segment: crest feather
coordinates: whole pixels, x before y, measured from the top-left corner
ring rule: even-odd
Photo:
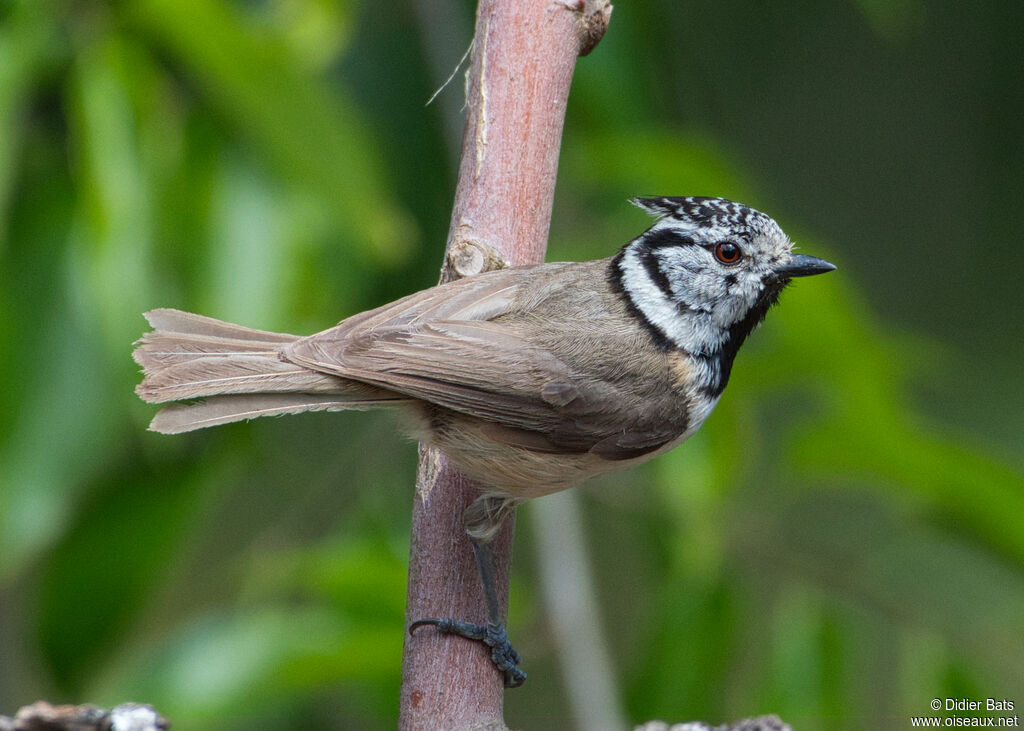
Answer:
[[[677,197],[654,197],[650,198],[642,197],[634,197],[629,200],[630,203],[640,208],[649,214],[658,218],[673,214],[679,209],[679,203],[684,199]]]
[[[743,204],[717,197],[697,196],[674,197],[670,196],[652,198],[633,198],[630,202],[659,219],[669,216],[700,227],[719,226],[736,227],[755,226],[763,229],[773,222],[768,216]]]

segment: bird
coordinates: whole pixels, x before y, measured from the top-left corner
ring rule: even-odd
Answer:
[[[463,517],[479,565],[487,607],[487,626],[446,618],[425,618],[411,623],[410,633],[425,625],[485,643],[508,688],[526,680],[499,613],[489,545],[505,517],[521,502],[575,486],[591,477],[642,463],[677,446],[693,435],[710,415],[728,383],[737,352],[793,279],[833,271],[833,263],[793,251],[793,243],[772,217],[739,202],[708,196],[635,197],[631,202],[655,218],[652,225],[610,257],[590,261],[546,263],[498,269],[442,284],[347,318],[335,326],[306,337],[254,329],[172,309],[155,309],[144,314],[153,329],[136,342],[133,356],[145,375],[135,391],[144,401],[165,405],[149,424],[152,431],[174,434],[257,417],[305,412],[397,408],[411,436],[442,451],[464,473],[483,487]]]

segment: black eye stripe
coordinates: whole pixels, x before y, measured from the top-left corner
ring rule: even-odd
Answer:
[[[659,258],[652,249],[645,249],[641,255],[641,261],[651,280],[664,295],[670,300],[674,299],[674,293],[670,282],[666,274],[662,268]]]
[[[695,307],[679,300],[666,271],[663,266],[663,262],[657,253],[658,249],[664,247],[651,248],[645,245],[639,251],[639,259],[651,281],[665,297],[668,301],[672,302],[680,313],[697,312],[707,312],[707,310]],[[686,262],[676,262],[677,266],[693,275],[697,275],[704,271],[704,267]]]
[[[725,238],[709,242],[703,242],[699,245],[703,248],[710,250],[714,250],[718,246],[724,244],[732,244],[745,253],[750,245],[750,242],[745,240],[741,237],[736,237]]]
[[[655,230],[648,231],[644,238],[644,243],[648,249],[654,249],[675,246],[691,246],[696,244],[693,238],[671,228],[664,228]]]

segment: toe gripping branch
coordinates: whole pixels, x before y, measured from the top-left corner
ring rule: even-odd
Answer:
[[[488,624],[484,625],[471,623],[448,618],[426,618],[417,620],[411,623],[409,629],[410,634],[423,625],[434,625],[439,632],[456,635],[480,642],[490,649],[492,662],[502,674],[505,688],[513,688],[521,686],[526,680],[527,674],[517,666],[522,659],[509,641],[504,623],[501,618],[493,569],[493,561],[489,544],[473,540],[472,543],[480,575],[488,616]]]
[[[409,629],[411,635],[421,625],[434,625],[441,633],[458,635],[468,639],[481,642],[491,650],[491,659],[496,668],[502,673],[505,688],[513,688],[521,686],[527,677],[526,673],[517,666],[521,659],[518,652],[512,647],[503,624],[493,624],[481,625],[444,618],[425,618],[413,622]]]

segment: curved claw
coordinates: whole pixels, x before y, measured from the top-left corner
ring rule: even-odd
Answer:
[[[409,626],[408,631],[410,635],[414,635],[415,630],[424,625],[433,625],[438,626],[440,632],[445,632],[441,625],[449,621],[441,618],[424,618],[413,621]]]
[[[524,671],[517,667],[513,667],[503,673],[503,684],[505,688],[516,688],[522,686],[528,676]]]
[[[522,686],[528,675],[518,667],[521,657],[511,644],[504,626],[492,624],[482,625],[445,618],[425,618],[411,622],[409,629],[410,634],[423,625],[433,625],[442,633],[453,634],[482,643],[491,649],[491,661],[503,675],[504,687],[513,688]]]

